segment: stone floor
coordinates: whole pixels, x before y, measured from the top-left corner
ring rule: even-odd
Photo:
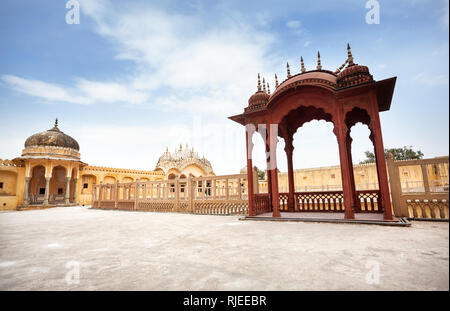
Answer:
[[[209,216],[182,214],[95,210],[84,207],[60,207],[43,210],[0,212],[0,290],[449,290],[449,223],[413,222],[411,227],[397,227],[324,223],[239,221],[237,216]]]

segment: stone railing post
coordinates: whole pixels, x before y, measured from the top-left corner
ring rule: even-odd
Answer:
[[[76,178],[74,178],[74,192],[73,203],[77,204],[78,202],[77,203],[78,198],[77,194],[78,190],[78,179]]]
[[[237,180],[238,184],[238,199],[241,200],[242,198],[242,189],[241,180],[240,176]]]
[[[70,204],[70,185],[71,177],[66,177],[66,182],[65,199],[65,204]]]
[[[139,179],[136,179],[134,185],[134,210],[137,210],[138,205],[139,201]]]
[[[102,182],[100,182],[99,187],[98,205],[98,208],[101,208],[101,202],[103,198],[103,186]]]
[[[253,174],[253,192],[254,194],[258,194],[259,192],[259,181],[257,169],[258,168],[254,167],[252,168]],[[250,185],[247,186],[250,187]],[[249,191],[248,193],[250,193]]]
[[[23,204],[21,204],[25,207],[28,206],[29,202],[29,193],[28,195],[29,189],[29,184],[31,180],[31,177],[26,177],[25,180],[24,193],[23,200]]]
[[[44,200],[43,205],[48,205],[49,203],[49,185],[51,177],[47,177],[45,178],[46,182],[46,186],[45,189]]]
[[[389,180],[392,200],[393,209],[394,211],[394,215],[398,217],[408,217],[408,209],[407,205],[402,202],[401,201],[402,189],[400,180],[398,167],[395,165],[393,156],[390,152],[387,157],[387,164]]]
[[[422,164],[421,167],[423,180],[425,195],[429,194],[430,192],[429,179],[428,177],[427,166],[426,164]]]
[[[225,180],[225,193],[226,199],[228,202],[229,198],[229,182],[227,177]]]
[[[118,205],[119,193],[119,188],[118,183],[119,183],[117,179],[116,181],[114,191],[114,201],[115,199],[114,205],[115,209],[117,209],[119,204]]]
[[[194,181],[191,174],[190,174],[188,178],[188,182],[189,200],[189,211],[192,213],[194,213],[195,206],[194,205]]]
[[[180,184],[178,178],[175,181],[174,187],[175,193],[175,203],[173,209],[174,212],[178,212],[179,208],[179,188]]]

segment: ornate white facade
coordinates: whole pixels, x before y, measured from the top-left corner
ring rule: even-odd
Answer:
[[[215,175],[210,162],[203,156],[201,159],[197,152],[194,152],[193,148],[189,149],[187,145],[184,150],[181,144],[179,149],[172,153],[167,150],[162,154],[157,163],[155,170],[162,170],[167,178],[187,177],[190,173],[196,177]]]

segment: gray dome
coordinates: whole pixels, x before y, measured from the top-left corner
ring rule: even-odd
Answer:
[[[25,147],[38,146],[48,146],[57,147],[70,148],[79,151],[79,145],[77,141],[68,135],[59,130],[58,122],[56,118],[55,124],[53,128],[46,131],[35,134],[26,139],[25,143]]]

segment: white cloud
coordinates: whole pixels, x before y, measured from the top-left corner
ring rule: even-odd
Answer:
[[[425,72],[421,72],[421,73],[416,74],[412,79],[414,82],[431,87],[443,85],[447,85],[449,84],[449,80],[448,76],[440,74],[430,74]]]
[[[70,93],[70,92],[63,87],[55,84],[52,84],[37,80],[21,78],[13,75],[2,75],[1,80],[9,87],[15,90],[26,94],[32,96],[45,99],[51,101],[58,101],[62,102],[75,103],[79,104],[87,102],[87,99]]]
[[[164,110],[174,109],[178,112],[198,112],[216,114],[222,113],[233,114],[241,112],[250,94],[249,90],[256,90],[256,73],[271,72],[270,77],[275,73],[274,59],[268,52],[274,38],[269,34],[257,30],[238,15],[220,17],[213,25],[206,21],[201,10],[191,15],[183,15],[164,11],[142,3],[140,7],[123,5],[105,0],[99,1],[83,0],[80,5],[81,12],[94,21],[94,31],[111,43],[117,51],[116,59],[125,59],[135,61],[135,70],[129,75],[111,78],[107,81],[91,81],[82,77],[76,78],[73,86],[64,86],[37,80],[28,80],[20,77],[8,76],[2,80],[14,90],[52,102],[62,102],[76,104],[112,103],[125,104],[143,104]]]
[[[299,35],[303,33],[302,25],[301,21],[297,20],[291,20],[286,23],[286,25],[289,29],[293,30],[295,34]]]
[[[8,87],[22,93],[39,98],[51,103],[58,102],[77,104],[111,103],[138,104],[145,102],[149,97],[144,93],[134,90],[128,86],[116,83],[109,83],[90,81],[83,79],[76,79],[73,87],[67,87],[38,80],[30,79],[26,79],[12,75],[2,75],[0,78]]]

